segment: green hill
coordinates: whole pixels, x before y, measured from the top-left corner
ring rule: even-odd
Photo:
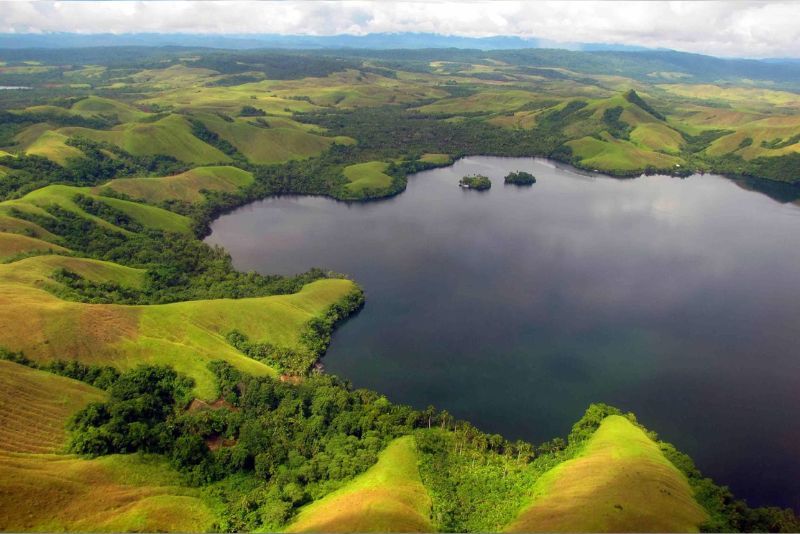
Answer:
[[[345,168],[343,173],[349,182],[346,187],[350,192],[357,193],[361,193],[367,190],[373,190],[377,191],[388,188],[392,182],[392,178],[384,172],[388,166],[386,163],[377,161],[351,165]]]
[[[253,182],[253,177],[251,173],[235,167],[225,166],[216,167],[197,167],[183,173],[172,176],[160,177],[132,178],[120,178],[112,180],[102,186],[95,187],[94,191],[101,194],[106,187],[135,199],[140,199],[153,203],[174,200],[196,203],[202,201],[204,197],[202,190],[232,192]]]
[[[333,143],[334,139],[312,133],[298,124],[288,120],[267,118],[259,125],[243,118],[238,118],[228,121],[217,115],[203,114],[198,116],[209,129],[228,141],[253,163],[268,164],[306,158],[320,153]]]
[[[296,520],[286,528],[286,532],[428,532],[433,530],[429,519],[431,502],[426,490],[421,481],[417,465],[418,461],[413,436],[406,436],[392,441],[380,455],[377,463],[364,473],[342,488],[311,504],[301,510]]]
[[[41,216],[49,216],[44,208],[54,205],[80,216],[107,228],[124,232],[127,231],[97,216],[87,212],[76,203],[75,198],[78,194],[90,197],[122,212],[145,227],[172,232],[190,233],[190,222],[187,217],[156,207],[130,201],[93,194],[90,188],[86,188],[61,185],[51,185],[31,192],[19,199],[0,202],[0,212],[11,216],[14,209]]]
[[[508,532],[696,532],[709,516],[696,502],[686,477],[664,457],[658,446],[639,428],[622,416],[608,416],[577,457],[561,464],[548,472],[537,481],[531,506],[521,512],[518,518],[507,527]]]
[[[132,279],[131,270],[110,264],[101,264],[106,271],[98,272],[95,264],[82,268],[75,265],[89,260],[74,259],[71,263],[44,262],[37,257],[8,264],[0,264],[0,298],[5,304],[0,310],[0,347],[22,352],[35,361],[50,361],[58,359],[77,360],[85,363],[104,364],[124,369],[143,363],[166,364],[195,379],[197,395],[206,399],[215,399],[216,391],[207,363],[212,360],[221,359],[248,373],[258,376],[278,374],[274,369],[244,355],[228,343],[225,337],[231,330],[238,330],[254,341],[268,342],[280,347],[297,348],[301,329],[311,319],[321,314],[353,290],[354,284],[348,280],[327,279],[308,284],[299,293],[259,298],[204,300],[145,306],[87,304],[61,300],[44,288],[52,283],[42,276],[58,266],[67,266],[84,275],[93,268],[96,282],[104,275],[111,280]],[[23,324],[19,320],[20,315],[27,319]]]
[[[103,392],[77,381],[28,368],[18,364],[0,360],[0,461],[0,531],[198,531],[211,529],[215,517],[196,489],[182,486],[179,475],[162,459],[139,456],[111,456],[86,461],[73,455],[57,454],[64,448],[66,422],[71,415],[90,402],[105,399]]]
[[[5,260],[24,253],[29,253],[40,252],[44,253],[51,252],[65,252],[65,248],[43,240],[18,234],[0,232],[0,260]]]
[[[118,146],[133,155],[168,155],[185,162],[199,165],[228,162],[230,158],[216,148],[200,140],[191,133],[191,126],[185,118],[179,115],[172,114],[152,122],[139,122],[125,123],[108,130],[98,130],[81,127],[69,127],[61,128],[56,132],[69,136],[82,136],[97,141],[109,142]]]

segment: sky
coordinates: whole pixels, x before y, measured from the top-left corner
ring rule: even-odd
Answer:
[[[179,33],[320,35],[419,32],[478,37],[502,35],[537,38],[557,43],[601,43],[635,45],[735,57],[800,57],[800,2],[535,2],[501,1],[446,2],[280,1],[186,1],[20,1],[0,2],[0,33],[76,32],[81,33]]]

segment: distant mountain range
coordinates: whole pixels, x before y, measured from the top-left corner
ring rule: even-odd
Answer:
[[[100,34],[53,33],[39,34],[6,34],[0,34],[0,48],[60,48],[116,46],[176,46],[233,49],[275,48],[296,49],[339,49],[343,48],[388,49],[454,48],[487,50],[537,48],[555,48],[588,51],[608,50],[623,51],[635,51],[648,50],[644,47],[610,44],[559,43],[533,38],[524,38],[513,36],[498,36],[481,38],[443,35],[428,33],[378,33],[363,35],[339,35],[325,36],[258,34],[166,34],[156,33]]]

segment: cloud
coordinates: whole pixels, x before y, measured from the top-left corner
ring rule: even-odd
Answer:
[[[19,1],[3,3],[0,15],[0,32],[11,33],[71,32],[84,33],[142,33],[285,34],[323,35],[398,32],[424,32],[475,37],[501,35],[539,38],[556,43],[576,42],[622,44],[669,48],[725,56],[754,57],[800,57],[800,2],[538,2],[497,1],[451,2],[372,2],[354,1],[336,2],[164,1],[83,1],[75,2]]]

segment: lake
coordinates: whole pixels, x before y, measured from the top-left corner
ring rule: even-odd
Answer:
[[[287,274],[317,266],[348,274],[364,287],[368,299],[363,311],[338,329],[324,362],[326,370],[387,395],[391,400],[421,408],[431,403],[488,431],[538,442],[566,434],[590,402],[604,402],[635,413],[641,422],[692,456],[702,471],[752,503],[800,507],[800,339],[800,207],[743,188],[727,178],[710,175],[681,178],[655,176],[624,180],[588,174],[543,159],[468,157],[450,167],[414,174],[405,193],[384,201],[354,204],[317,197],[284,196],[257,202],[217,219],[207,241],[225,246],[238,269]],[[487,193],[459,189],[458,178],[471,173],[486,174],[494,183]],[[532,172],[539,181],[531,187],[503,186],[503,176],[516,169]]]

